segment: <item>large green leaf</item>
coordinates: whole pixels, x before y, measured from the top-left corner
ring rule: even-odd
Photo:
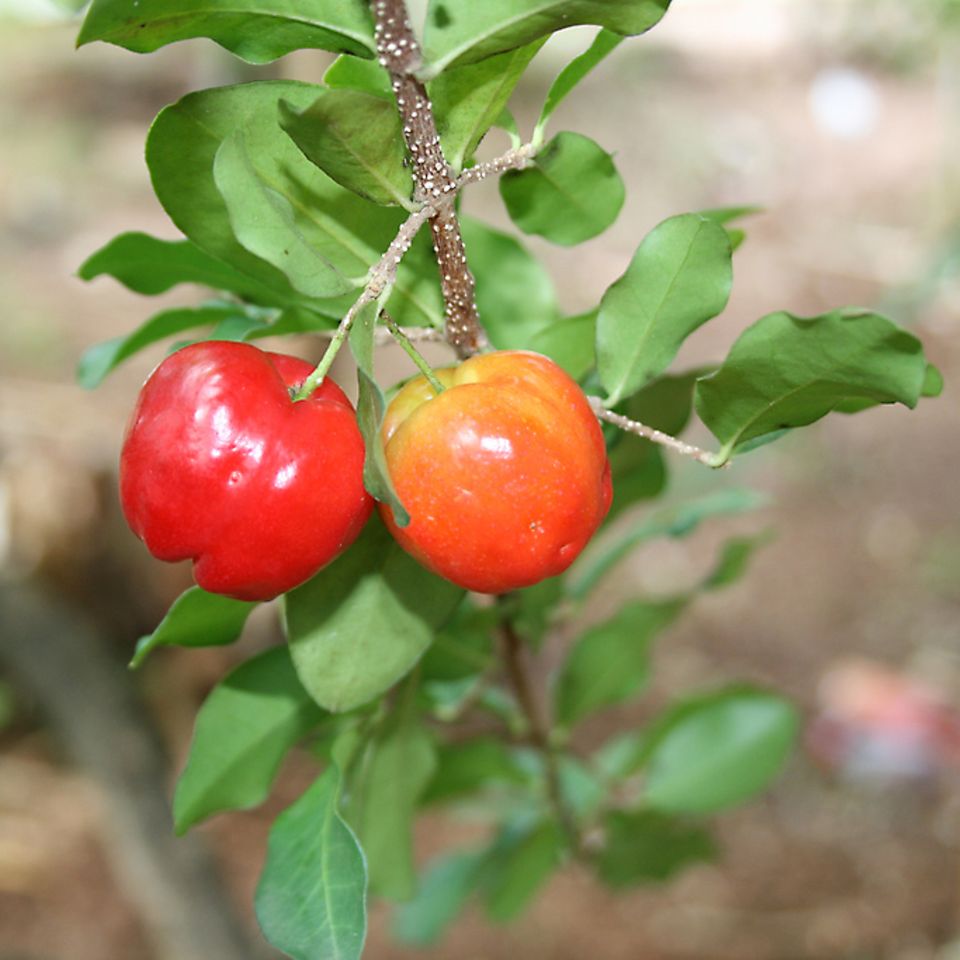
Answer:
[[[434,773],[436,763],[434,742],[417,717],[415,703],[408,693],[408,701],[399,708],[367,748],[361,771],[351,782],[348,818],[359,837],[367,858],[371,890],[376,894],[398,900],[408,899],[415,893],[416,883],[413,856],[413,822],[420,797]]]
[[[536,126],[533,142],[537,143],[550,118],[564,98],[604,59],[623,41],[624,36],[603,28],[596,36],[590,47],[582,54],[567,64],[551,86]]]
[[[424,48],[430,65],[429,72],[435,74],[451,65],[473,62],[526,44],[566,27],[582,24],[596,24],[623,35],[636,35],[648,30],[661,19],[671,0],[485,0],[481,3],[474,0],[430,0],[424,37]]]
[[[425,570],[399,547],[376,515],[353,546],[313,579],[286,595],[284,605],[286,629],[295,666],[303,684],[319,704],[333,711],[343,711],[367,702],[391,687],[416,663],[433,638],[435,629],[451,614],[464,591]]]
[[[295,960],[360,960],[366,932],[366,868],[363,853],[354,835],[337,813],[340,778],[337,768],[331,766],[298,800],[278,817],[271,828],[266,862],[255,896],[256,917],[268,942]]]
[[[80,279],[89,280],[101,275],[110,275],[131,290],[146,295],[159,294],[181,283],[192,283],[237,294],[245,299],[267,304],[283,304],[289,301],[273,289],[244,274],[228,264],[211,256],[188,240],[171,241],[159,239],[143,233],[130,232],[119,235],[89,257],[77,271]]]
[[[155,192],[169,215],[182,232],[205,252],[285,294],[291,300],[302,300],[283,273],[276,267],[243,247],[234,234],[230,213],[214,179],[214,160],[221,145],[241,127],[247,153],[256,176],[260,195],[250,201],[260,208],[264,190],[269,191],[281,211],[293,217],[287,236],[295,232],[322,258],[344,277],[361,278],[391,242],[401,220],[401,212],[376,206],[339,186],[305,158],[290,138],[278,134],[278,104],[281,99],[300,109],[311,105],[321,87],[290,81],[267,81],[206,90],[191,94],[160,112],[147,138],[147,159]],[[246,196],[231,193],[234,218],[240,219]],[[282,258],[284,247],[264,243],[263,251],[274,259]],[[349,300],[332,308],[338,314],[345,308]],[[245,225],[252,232],[255,224]]]
[[[390,76],[386,69],[376,60],[363,60],[346,54],[337,58],[323,76],[324,85],[332,89],[345,89],[356,90],[380,97],[395,103]]]
[[[668,367],[686,337],[725,308],[732,284],[731,245],[725,229],[714,221],[695,214],[686,214],[663,221],[642,241],[624,275],[609,288],[603,297],[597,323],[598,372],[612,405],[634,393]]]
[[[686,598],[680,598],[661,602],[635,601],[624,606],[615,617],[590,629],[577,640],[560,670],[554,689],[554,703],[557,722],[566,728],[572,726],[594,711],[621,703],[642,691],[648,681],[650,648],[655,637],[673,623],[686,605]]]
[[[131,666],[138,667],[150,652],[160,646],[171,645],[189,647],[216,646],[230,644],[238,638],[250,614],[258,604],[206,592],[199,587],[191,587],[177,598],[155,630],[138,641]]]
[[[482,322],[493,344],[499,349],[514,349],[526,347],[531,336],[554,321],[558,315],[555,293],[549,276],[539,260],[532,256],[514,237],[494,229],[470,217],[464,217],[462,221],[463,236],[469,262],[476,279],[476,299]]]
[[[734,687],[679,703],[658,721],[644,751],[645,777],[643,797],[645,803],[660,810],[681,813],[708,813],[738,804],[764,789],[782,768],[795,742],[799,727],[799,717],[794,706],[780,697],[758,689]]]
[[[416,946],[427,946],[437,941],[464,906],[470,896],[476,889],[484,859],[484,852],[464,851],[443,856],[430,863],[422,876],[416,896],[398,909],[394,917],[392,931],[398,940]]]
[[[281,125],[308,159],[339,184],[381,205],[397,205],[410,208],[414,182],[405,161],[406,149],[401,130],[401,121],[395,103],[367,93],[346,89],[322,89],[315,100],[306,109],[296,110],[282,100],[280,106]]]
[[[432,101],[444,155],[455,172],[461,171],[484,135],[496,122],[524,70],[543,43],[536,42],[489,59],[482,63],[446,70],[428,85],[428,91]]]
[[[535,333],[529,341],[529,348],[550,357],[570,375],[575,379],[580,380],[591,370],[595,363],[595,333],[597,310],[582,314],[562,318]]]
[[[837,408],[853,403],[857,409],[882,403],[898,402],[912,408],[923,393],[928,368],[920,341],[884,317],[872,312],[850,309],[804,319],[785,312],[772,313],[758,320],[737,339],[719,370],[697,382],[695,404],[698,415],[723,445],[717,460],[724,463],[734,452],[787,429],[808,424]]]
[[[279,646],[255,657],[231,672],[209,695],[198,713],[193,740],[186,765],[178,781],[173,804],[174,820],[177,832],[181,834],[198,822],[220,811],[250,808],[266,799],[282,760],[292,746],[323,719],[324,713],[311,699],[297,678],[287,648]]]
[[[505,173],[500,180],[500,192],[512,220],[523,232],[540,236],[558,245],[576,245],[605,231],[617,218],[625,200],[625,187],[610,155],[591,139],[576,133],[564,132],[554,137],[536,156],[533,164],[526,169]]]
[[[247,62],[258,64],[269,62],[297,49],[317,48],[369,57],[376,53],[368,5],[361,0],[217,0],[214,4],[191,0],[93,0],[78,37],[78,46],[100,39],[140,53],[153,51],[166,44],[197,37],[208,37]]]
[[[712,837],[704,828],[652,810],[613,811],[604,818],[605,844],[596,861],[597,872],[603,881],[612,888],[619,889],[642,883],[662,883],[690,864],[712,859],[715,854],[715,846]]]

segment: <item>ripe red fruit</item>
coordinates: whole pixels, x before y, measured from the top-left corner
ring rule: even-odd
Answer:
[[[438,396],[423,377],[415,378],[400,391],[389,406],[383,426],[386,460],[395,489],[412,519],[406,528],[398,528],[389,509],[381,506],[382,515],[399,543],[423,564],[445,578],[468,589],[485,593],[500,593],[533,584],[564,571],[579,554],[608,512],[613,491],[602,432],[581,389],[557,364],[542,355],[519,351],[505,351],[474,357],[456,368],[436,372],[446,389]]]
[[[211,341],[185,347],[165,359],[144,383],[127,430],[120,461],[120,499],[127,522],[155,557],[169,562],[192,558],[196,582],[206,590],[245,600],[268,600],[308,579],[354,541],[370,514],[373,504],[363,485],[364,445],[350,401],[328,376],[308,399],[293,403],[290,388],[296,389],[313,369],[308,363],[290,356],[267,353],[247,344]]]

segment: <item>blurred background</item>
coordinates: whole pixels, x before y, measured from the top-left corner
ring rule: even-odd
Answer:
[[[665,592],[706,570],[717,544],[733,532],[776,531],[737,587],[704,597],[658,647],[652,691],[638,708],[614,712],[583,731],[589,744],[635,723],[676,694],[739,678],[761,682],[794,698],[806,718],[804,744],[773,792],[719,819],[720,858],[668,884],[613,896],[575,866],[560,874],[516,927],[491,929],[478,914],[465,914],[441,945],[421,955],[390,943],[385,908],[373,908],[370,958],[681,960],[794,960],[798,958],[960,959],[960,406],[960,5],[939,0],[677,0],[661,26],[624,45],[561,106],[553,126],[587,133],[612,152],[629,188],[626,206],[612,231],[572,251],[526,240],[548,264],[568,313],[590,308],[625,267],[642,235],[669,214],[725,205],[759,204],[735,261],[735,290],[728,310],[687,344],[677,368],[720,359],[744,326],[775,308],[811,315],[847,303],[879,308],[917,333],[947,380],[944,395],[913,412],[890,407],[828,421],[742,458],[720,479],[696,464],[673,462],[673,499],[707,491],[721,483],[756,488],[770,498],[761,512],[709,525],[688,540],[655,542],[619,568],[600,598],[600,608],[634,592]],[[127,331],[161,306],[196,302],[201,294],[181,289],[150,303],[105,278],[85,285],[73,273],[88,254],[125,229],[177,236],[151,192],[142,153],[147,126],[160,107],[199,87],[270,75],[318,80],[330,59],[323,53],[298,54],[268,68],[248,69],[206,40],[179,44],[145,57],[99,44],[74,51],[75,22],[51,0],[0,1],[0,960],[220,960],[276,956],[259,944],[249,906],[271,820],[308,782],[310,764],[292,757],[267,807],[221,818],[175,841],[167,805],[200,701],[227,668],[275,637],[275,610],[260,609],[236,649],[158,652],[136,675],[124,671],[134,644],[189,582],[188,570],[154,563],[122,523],[115,493],[116,462],[126,417],[141,381],[163,350],[145,351],[90,394],[73,385],[73,369],[86,346]],[[584,47],[592,31],[571,30],[552,40],[514,98],[521,129],[529,130],[550,81],[567,55]],[[418,847],[425,859],[475,829],[451,816],[431,815],[418,827]],[[467,194],[466,209],[507,228],[493,185]]]

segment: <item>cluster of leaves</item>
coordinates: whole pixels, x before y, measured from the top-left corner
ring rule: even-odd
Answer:
[[[366,890],[405,902],[395,917],[399,937],[427,943],[475,896],[496,921],[515,917],[564,858],[583,855],[612,887],[661,879],[713,851],[704,816],[755,795],[779,770],[797,730],[795,710],[771,692],[735,685],[676,702],[642,729],[625,733],[583,758],[568,747],[579,723],[643,694],[653,643],[700,594],[735,582],[762,538],[730,541],[703,582],[670,597],[633,598],[610,619],[576,633],[584,605],[603,576],[636,546],[654,538],[687,536],[706,518],[751,509],[757,498],[731,488],[673,508],[638,513],[629,509],[662,493],[668,480],[661,452],[646,440],[610,433],[615,496],[609,531],[563,576],[487,605],[427,572],[402,552],[376,519],[348,552],[281,602],[288,644],[254,657],[225,678],[204,702],[173,807],[178,832],[220,811],[262,803],[288,750],[305,741],[324,768],[318,779],[275,823],[257,899],[257,914],[268,940],[294,958],[358,957],[364,940]],[[82,360],[79,379],[93,387],[125,359],[158,340],[188,336],[246,340],[335,328],[413,206],[410,170],[388,76],[377,63],[371,12],[361,0],[229,0],[212,9],[196,0],[93,0],[79,42],[103,40],[143,53],[186,38],[208,37],[250,63],[265,63],[299,48],[339,52],[322,85],[273,80],[199,91],[162,110],[149,132],[146,155],[156,195],[185,238],[172,242],[137,233],[122,235],[86,260],[80,276],[110,275],[137,293],[154,295],[188,282],[217,291],[206,303],[157,313],[129,335],[93,347]],[[673,216],[653,229],[593,312],[563,316],[547,273],[516,237],[464,216],[462,226],[485,328],[494,347],[535,349],[552,357],[611,409],[676,435],[695,413],[719,441],[716,464],[834,411],[851,412],[891,401],[911,406],[940,388],[916,338],[870,310],[839,310],[809,319],[776,312],[750,325],[716,369],[668,372],[683,341],[725,308],[732,282],[732,254],[744,235],[730,225],[750,210],[730,209]],[[442,147],[455,173],[469,166],[479,142],[494,125],[521,142],[507,103],[523,71],[552,32],[577,23],[601,27],[593,43],[555,78],[531,138],[533,163],[501,178],[501,197],[517,230],[568,246],[595,237],[614,222],[624,201],[624,184],[609,153],[579,132],[545,133],[558,103],[627,36],[645,32],[663,16],[669,0],[430,0],[423,37],[423,79],[433,101]],[[548,743],[531,744],[531,718],[501,681],[496,643],[509,630],[535,649],[560,622],[576,635],[548,687],[553,727]],[[192,589],[178,599],[156,631],[139,643],[134,663],[162,645],[203,646],[234,642],[254,606]],[[416,879],[411,824],[419,808],[478,801],[493,823],[488,844],[443,856]],[[380,304],[403,326],[443,327],[440,277],[424,233],[407,253]],[[358,324],[351,342],[360,369],[361,410],[368,446],[378,449],[380,397],[373,377],[374,309]],[[448,734],[465,716],[481,715],[496,733],[453,741]]]

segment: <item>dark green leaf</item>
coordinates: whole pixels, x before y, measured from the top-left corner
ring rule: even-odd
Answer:
[[[477,886],[484,857],[483,852],[459,852],[438,858],[428,865],[421,879],[416,897],[400,907],[395,913],[392,929],[398,941],[417,946],[428,946],[438,940],[463,907]]]
[[[536,42],[477,64],[446,70],[430,83],[428,89],[432,101],[445,158],[456,173],[460,172],[489,128],[497,121],[521,75],[543,43]]]
[[[766,788],[783,766],[795,742],[799,727],[799,718],[793,705],[778,696],[756,689],[738,687],[724,690],[679,703],[656,723],[656,729],[645,751],[646,776],[643,797],[648,805],[664,811],[697,814],[711,812],[738,804]]]
[[[898,402],[912,408],[922,393],[928,367],[919,340],[880,315],[866,311],[840,310],[810,318],[802,318],[783,312],[767,315],[748,328],[736,341],[722,366],[713,374],[698,381],[695,403],[698,415],[723,445],[717,459],[722,463],[748,443],[787,429],[809,424],[843,404],[867,399],[872,404]]]
[[[565,587],[562,575],[546,579],[535,585],[515,591],[512,595],[515,606],[513,617],[515,627],[526,642],[535,649],[539,649],[553,624],[557,609],[565,594]]]
[[[391,687],[414,665],[432,641],[435,629],[447,619],[464,594],[462,590],[428,572],[398,546],[375,515],[352,547],[310,581],[286,595],[284,604],[286,629],[295,666],[303,684],[319,704],[332,711],[344,711],[367,702]]]
[[[712,837],[705,829],[655,811],[640,810],[632,812],[611,812],[604,820],[605,844],[596,861],[597,873],[607,885],[615,889],[621,889],[638,884],[666,881],[688,865],[713,858],[716,852]]]
[[[289,138],[278,134],[278,103],[282,99],[301,109],[311,104],[321,87],[291,81],[268,81],[207,90],[191,94],[159,113],[147,139],[147,161],[157,196],[177,227],[201,249],[278,291],[289,302],[304,301],[279,269],[245,249],[235,238],[228,211],[213,179],[214,159],[223,142],[241,127],[257,178],[277,199],[277,205],[293,213],[293,226],[311,248],[346,278],[362,278],[392,240],[402,219],[401,212],[373,205],[336,184],[306,159]],[[326,312],[340,316],[353,296],[333,303]],[[283,247],[267,250],[272,258],[283,258]],[[237,196],[233,205],[242,205],[245,197]]]
[[[307,158],[339,184],[381,205],[394,204],[410,208],[413,185],[412,177],[405,163],[406,151],[401,130],[401,122],[395,103],[367,93],[345,89],[326,89],[320,91],[316,100],[303,110],[296,110],[284,101],[280,103],[281,125]]]
[[[194,735],[186,765],[178,781],[173,803],[173,815],[177,833],[181,834],[198,822],[220,811],[251,808],[266,799],[280,765],[288,750],[323,719],[323,711],[313,703],[296,676],[287,647],[278,647],[254,657],[231,672],[209,695],[198,713]]]
[[[365,60],[349,55],[341,55],[324,74],[323,81],[326,86],[333,89],[351,89],[377,96],[395,103],[389,73],[375,60]]]
[[[435,747],[430,736],[419,722],[412,697],[391,716],[386,726],[370,744],[360,776],[352,780],[348,818],[358,835],[367,859],[371,892],[395,899],[407,899],[414,895],[416,882],[413,860],[412,825],[419,800],[436,767]]]
[[[466,599],[456,613],[437,633],[436,638],[421,662],[422,676],[426,682],[447,682],[461,680],[475,676],[491,666],[493,654],[493,632],[498,620],[497,610],[487,608],[476,608]]]
[[[374,333],[378,309],[374,302],[360,309],[356,317],[350,339],[351,348],[358,367],[358,388],[357,421],[365,442],[365,458],[363,474],[365,487],[375,499],[390,505],[396,522],[401,527],[406,526],[410,519],[392,484],[386,461],[381,432],[386,406],[385,397],[375,378],[373,367]]]
[[[370,15],[366,4],[360,0],[219,0],[214,4],[203,5],[193,0],[93,0],[78,37],[78,46],[100,39],[139,53],[151,52],[166,44],[198,37],[208,37],[249,63],[263,64],[298,49],[323,49],[369,57],[375,53]]]
[[[355,837],[336,812],[341,779],[336,768],[331,766],[298,800],[278,817],[271,828],[266,862],[255,896],[256,915],[265,937],[269,943],[295,960],[360,960],[366,933],[366,868],[363,854]]]
[[[577,640],[560,670],[554,689],[554,703],[557,722],[566,727],[572,726],[596,710],[618,704],[640,693],[648,681],[650,647],[656,636],[673,623],[686,604],[685,598],[660,602],[635,601],[622,608],[614,618],[591,628]]]
[[[495,54],[522,46],[566,27],[584,24],[594,24],[624,35],[636,35],[648,30],[661,19],[670,0],[484,0],[483,4],[472,0],[429,0],[424,45],[431,73],[435,75],[451,65],[473,62]]]
[[[731,246],[725,230],[713,221],[692,213],[671,218],[658,225],[641,243],[624,275],[609,288],[602,299],[597,325],[598,370],[612,406],[632,394],[667,368],[687,336],[724,309],[732,286]]]
[[[538,143],[538,136],[546,126],[553,113],[562,100],[605,58],[623,41],[624,36],[603,28],[596,36],[590,47],[582,54],[570,62],[561,72],[551,86],[537,123],[534,139]]]
[[[505,173],[500,180],[500,192],[512,220],[523,232],[541,236],[551,242],[562,245],[575,245],[600,234],[616,220],[625,200],[625,188],[610,155],[592,140],[579,134],[565,132],[557,135],[540,151],[527,169]]]
[[[513,237],[489,227],[470,217],[464,217],[461,223],[468,258],[476,279],[476,298],[482,322],[493,344],[499,349],[523,349],[534,334],[554,321],[558,313],[553,285],[544,267]]]
[[[595,364],[595,335],[597,310],[586,313],[561,319],[536,333],[529,342],[529,348],[551,358],[576,380],[580,380]]]
[[[89,280],[101,275],[110,275],[131,290],[145,295],[156,295],[182,283],[194,283],[220,291],[227,291],[256,302],[267,303],[283,302],[273,290],[203,251],[189,240],[167,241],[141,233],[125,233],[118,236],[88,258],[77,271],[80,279]]]
[[[566,575],[568,593],[576,600],[583,600],[611,568],[637,546],[656,537],[684,537],[692,533],[703,520],[716,516],[736,514],[756,509],[766,501],[763,496],[747,489],[731,488],[675,505],[666,507],[647,515],[615,536],[607,538],[575,564]]]
[[[169,645],[192,647],[214,646],[230,644],[238,638],[251,612],[259,604],[234,599],[206,592],[199,587],[191,587],[177,598],[153,633],[143,637],[137,642],[135,654],[131,662],[131,667],[139,667],[150,652],[160,646]]]
[[[443,745],[439,748],[437,756],[437,768],[422,798],[423,804],[446,803],[476,792],[491,784],[509,784],[524,783],[527,778],[502,741],[490,738],[480,737],[472,740]]]

